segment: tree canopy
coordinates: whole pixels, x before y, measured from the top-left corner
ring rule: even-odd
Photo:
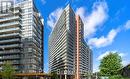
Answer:
[[[3,71],[2,69],[2,79],[13,79],[14,73],[15,75],[15,70],[13,66],[12,67],[11,62],[5,62],[3,66],[2,67]]]
[[[121,61],[122,62],[121,56],[118,55],[118,53],[114,53],[110,52],[107,56],[103,57],[103,60],[102,58],[99,68],[100,70],[100,74],[105,76],[118,75],[118,72],[122,67]]]
[[[51,72],[52,77],[50,78],[53,79],[59,79],[57,73],[55,72]]]

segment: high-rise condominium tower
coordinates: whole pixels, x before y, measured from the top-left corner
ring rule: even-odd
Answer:
[[[84,40],[83,34],[84,32],[83,23],[80,17],[76,15],[70,6],[69,4],[63,11],[53,30],[50,36],[49,37],[49,71],[52,72],[57,72],[55,73],[59,74],[60,78],[62,77],[62,79],[72,79],[72,77],[76,79],[82,79],[85,73],[90,72],[92,72],[92,52]]]
[[[19,0],[21,1],[16,3],[11,1],[14,1],[12,0],[4,0],[0,2],[5,4],[0,7],[7,6],[7,9],[1,9],[0,18],[0,68],[2,71],[2,64],[6,61],[7,61],[11,62],[16,69],[17,72],[22,73],[28,73],[39,72],[43,72],[43,21],[41,16],[36,7],[35,8],[34,0]]]

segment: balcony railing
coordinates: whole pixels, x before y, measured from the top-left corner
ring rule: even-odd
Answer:
[[[13,33],[11,34],[6,34],[0,35],[0,38],[8,37],[17,36],[21,36],[21,34],[19,33]]]
[[[19,30],[20,32],[20,28],[16,27],[18,28],[13,28],[5,29],[1,30],[0,33],[13,31],[18,31]]]
[[[0,41],[0,45],[2,43],[14,42],[15,42],[19,41],[20,43],[20,39],[11,39],[7,40],[4,40]]]
[[[0,14],[0,17],[8,16],[10,14]]]
[[[19,59],[21,57],[18,55],[11,55],[9,56],[0,56],[0,60],[13,59]]]
[[[21,47],[21,45],[19,44],[13,44],[11,45],[4,45],[0,46],[0,48],[12,48],[17,47]]]
[[[8,16],[12,14],[20,14],[21,16],[21,12],[19,10],[15,10],[15,11],[5,14],[0,14],[0,17],[4,17]]]
[[[0,51],[0,55],[7,54],[9,54],[20,53],[21,51],[17,49],[15,50],[4,50]]]
[[[21,25],[21,23],[17,21],[14,22],[2,24],[0,24],[0,28],[3,27],[15,25]]]
[[[0,18],[0,22],[2,22],[10,20],[21,19],[19,16],[11,16],[13,17],[9,17],[1,19]]]
[[[12,60],[8,61],[12,63],[10,64],[20,64],[20,61],[18,60]],[[6,61],[0,61],[0,65],[3,65],[5,62]]]

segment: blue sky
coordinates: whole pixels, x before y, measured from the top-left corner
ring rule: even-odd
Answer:
[[[130,4],[129,6],[130,0],[72,0],[71,5],[76,14],[80,15],[84,23],[84,38],[87,44],[90,45],[91,48],[93,52],[93,71],[95,72],[99,70],[98,68],[101,58],[108,54],[109,51],[115,52],[119,52],[119,55],[122,57],[123,61],[123,65],[128,65],[126,64],[130,63]],[[48,38],[50,33],[54,27],[55,22],[57,21],[61,13],[67,4],[71,1],[67,0],[35,0],[36,5],[40,12],[44,18],[44,24],[45,22],[44,29],[44,69],[46,73],[48,70]]]

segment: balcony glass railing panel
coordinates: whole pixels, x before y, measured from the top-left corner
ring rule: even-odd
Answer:
[[[13,17],[9,17],[0,19],[0,23],[1,22],[9,20],[20,19],[20,17],[18,16],[11,16]]]
[[[0,17],[8,16],[10,14],[0,14]]]
[[[4,50],[0,51],[0,54],[8,54],[9,53],[10,54],[15,53],[19,53],[21,51],[17,49],[13,50]]]
[[[18,55],[10,55],[8,56],[0,56],[0,59],[13,59],[20,58],[20,56]]]
[[[20,61],[18,60],[12,60],[8,61],[11,62],[13,64],[20,64]],[[4,61],[0,61],[0,65],[4,64]]]
[[[12,31],[16,31],[21,29],[17,27],[18,28],[13,28],[5,29],[1,30],[0,33],[5,32]]]
[[[20,39],[10,39],[8,40],[4,40],[0,41],[0,43],[12,42],[20,41]]]
[[[10,45],[1,45],[0,48],[5,48],[16,47],[21,47],[21,45],[19,44],[14,44]]]
[[[14,22],[8,23],[0,24],[0,27],[10,26],[19,24],[20,25],[22,24],[18,21],[16,21]]]
[[[4,34],[0,35],[0,38],[7,37],[17,36],[17,35],[21,36],[21,34],[19,33],[14,33],[10,34]]]
[[[13,11],[14,14],[18,13],[22,13],[18,10]]]

